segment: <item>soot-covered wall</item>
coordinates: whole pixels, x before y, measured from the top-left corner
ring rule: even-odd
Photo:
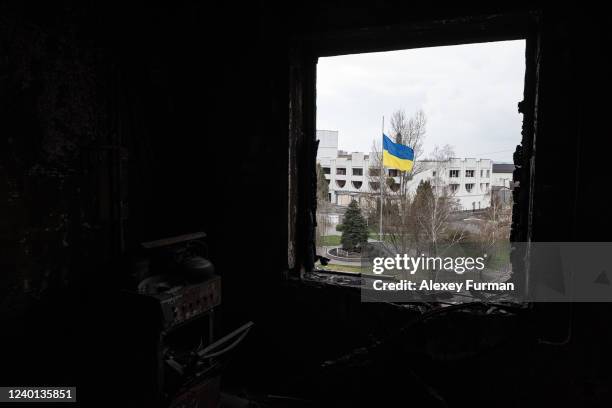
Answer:
[[[75,378],[76,355],[83,355],[101,330],[113,330],[109,313],[114,291],[125,282],[125,266],[140,242],[195,231],[206,231],[212,260],[224,278],[224,304],[228,304],[228,321],[243,321],[267,294],[257,289],[277,280],[285,266],[286,141],[283,137],[287,117],[285,55],[274,50],[275,44],[261,39],[268,29],[259,25],[259,7],[244,9],[187,2],[160,5],[136,4],[115,6],[102,2],[48,4],[33,2],[2,2],[0,6],[0,211],[2,328],[6,369],[1,373],[13,382],[31,382],[30,378]]]

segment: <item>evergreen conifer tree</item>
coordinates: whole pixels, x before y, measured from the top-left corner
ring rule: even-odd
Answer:
[[[349,205],[344,217],[342,234],[341,239],[342,247],[346,250],[355,249],[364,245],[367,243],[368,235],[367,223],[364,217],[362,216],[360,208],[356,201],[352,201]]]

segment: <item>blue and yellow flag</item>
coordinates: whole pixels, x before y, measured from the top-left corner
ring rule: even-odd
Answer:
[[[404,171],[409,171],[412,169],[414,160],[414,153],[413,149],[407,146],[395,143],[387,136],[383,133],[383,166]]]

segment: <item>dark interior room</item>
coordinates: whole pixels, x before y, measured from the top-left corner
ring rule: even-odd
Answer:
[[[609,242],[612,224],[605,168],[611,150],[607,115],[612,87],[610,13],[585,3],[507,2],[398,2],[389,0],[266,2],[120,2],[67,0],[58,2],[0,1],[0,387],[76,387],[77,406],[173,407],[374,407],[553,406],[610,407],[612,401],[612,314],[609,302],[527,302],[515,304],[481,301],[444,306],[435,302],[362,302],[359,287],[311,274],[320,258],[316,250],[317,63],[320,58],[352,54],[525,39],[524,99],[514,101],[523,123],[514,151],[511,242]],[[179,296],[139,296],[160,272],[170,273],[178,256],[189,271],[207,270],[206,282],[187,275],[191,290]],[[515,268],[511,280],[524,289],[539,269],[518,250],[511,255]]]

